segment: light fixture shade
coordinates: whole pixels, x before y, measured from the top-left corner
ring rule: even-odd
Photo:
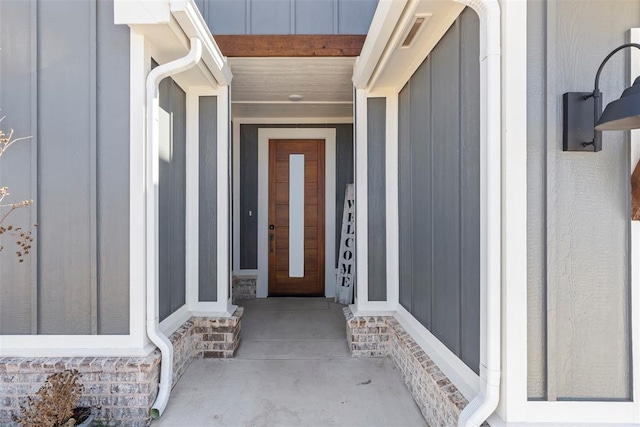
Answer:
[[[637,129],[640,128],[640,77],[637,77],[632,86],[626,89],[618,100],[613,101],[607,105],[598,122],[595,128],[598,131],[623,130]]]

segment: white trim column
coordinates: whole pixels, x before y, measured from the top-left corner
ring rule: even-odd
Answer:
[[[399,305],[399,187],[398,164],[398,133],[399,125],[398,102],[398,93],[394,91],[386,96],[386,141],[385,146],[386,210],[386,240],[387,246],[386,250],[387,272],[387,310],[396,311]]]
[[[367,309],[368,297],[368,231],[367,227],[368,213],[367,134],[368,130],[367,109],[367,94],[365,89],[356,89],[355,102],[355,124],[354,159],[355,164],[354,171],[355,178],[356,244],[356,280],[354,312],[360,312]]]
[[[527,4],[523,1],[508,1],[501,4],[502,36],[502,175],[502,262],[502,374],[500,403],[496,411],[502,420],[510,421],[516,413],[524,413],[523,406],[527,400],[527,51],[521,47],[527,46]]]
[[[230,226],[231,200],[230,196],[231,174],[230,130],[230,86],[221,86],[217,92],[217,209],[217,301],[228,315],[232,315],[235,309],[231,303],[231,237]]]

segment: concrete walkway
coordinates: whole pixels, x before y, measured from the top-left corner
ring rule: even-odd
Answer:
[[[200,359],[193,362],[174,389],[168,406],[162,418],[154,422],[152,426],[256,426],[427,426],[425,421],[404,384],[391,359],[352,359],[347,347],[345,333],[345,322],[341,306],[322,298],[270,298],[239,303],[245,308],[242,324],[241,344],[234,359]]]

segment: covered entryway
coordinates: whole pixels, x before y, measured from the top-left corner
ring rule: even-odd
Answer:
[[[353,74],[355,58],[351,57],[231,57],[228,61],[234,74],[231,93],[231,110],[233,129],[233,274],[237,278],[232,293],[235,301],[249,297],[265,298],[269,296],[322,296],[333,298],[335,294],[337,260],[346,185],[354,182]]]

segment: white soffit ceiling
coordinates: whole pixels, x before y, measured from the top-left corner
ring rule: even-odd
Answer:
[[[338,58],[228,58],[233,75],[231,94],[234,116],[247,118],[272,117],[352,117],[353,90],[352,77],[355,58]],[[302,101],[295,102],[288,99],[291,94],[298,94],[303,97]]]

